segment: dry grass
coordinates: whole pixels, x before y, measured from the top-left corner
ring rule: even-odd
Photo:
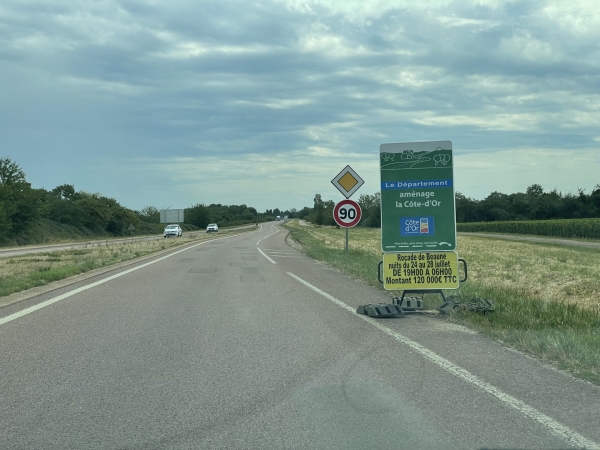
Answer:
[[[545,301],[565,301],[577,304],[582,307],[600,311],[600,251],[592,249],[500,240],[467,236],[459,236],[458,245],[459,255],[469,263],[469,281],[486,286],[492,286],[504,288],[517,288],[526,292],[528,296],[540,298]]]
[[[353,250],[364,251],[376,254],[382,254],[381,247],[381,233],[379,229],[359,228],[351,228],[349,231],[349,249]],[[344,249],[345,245],[345,230],[332,227],[314,227],[310,229],[310,233],[323,243],[325,247],[333,249]]]
[[[600,311],[600,251],[593,249],[504,240],[460,235],[458,239],[458,255],[467,261],[469,270],[469,281],[480,285],[504,288],[519,289],[529,296],[539,298],[545,301],[565,301],[578,304],[579,306]],[[381,255],[381,234],[380,229],[353,228],[349,232],[349,249]],[[307,230],[328,249],[343,249],[345,244],[345,230],[333,227],[315,227]]]
[[[468,262],[469,278],[457,291],[445,291],[458,296],[459,302],[478,297],[493,300],[497,306],[493,314],[484,314],[467,311],[454,311],[448,319],[471,327],[506,344],[567,370],[579,377],[600,385],[600,307],[599,302],[600,284],[599,249],[510,241],[459,235],[458,254]],[[325,262],[348,274],[374,286],[382,287],[376,280],[376,267],[381,259],[380,236],[379,230],[355,229],[350,230],[349,255],[344,255],[344,230],[321,227],[298,227],[292,222],[289,227],[308,255]],[[427,308],[439,306],[439,297],[436,303],[425,296],[424,303]]]

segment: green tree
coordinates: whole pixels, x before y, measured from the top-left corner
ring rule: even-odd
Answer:
[[[335,202],[331,200],[328,200],[324,202],[323,218],[323,225],[328,225],[333,226],[337,225],[333,216],[333,212],[335,207]]]
[[[4,202],[0,199],[0,242],[5,242],[10,233],[12,224],[8,213],[6,210],[6,206]]]
[[[72,200],[75,196],[76,193],[73,185],[65,184],[58,186],[51,191],[53,194],[60,198],[64,200]]]
[[[590,195],[590,199],[592,204],[593,204],[596,209],[595,214],[596,216],[600,216],[600,184],[597,184],[594,189]]]
[[[361,225],[367,226],[368,216],[368,212],[373,206],[373,196],[366,194],[361,194],[357,202],[361,209],[362,215],[361,219],[360,224]]]
[[[85,223],[85,214],[83,210],[75,200],[68,200],[61,194],[53,190],[47,193],[44,203],[44,216],[54,221],[77,227],[82,227]],[[68,198],[75,198],[75,194],[74,196]]]
[[[160,211],[156,207],[152,206],[146,206],[136,213],[143,221],[150,223],[160,223]]]
[[[2,157],[0,161],[0,230],[4,229],[2,235],[4,242],[9,233],[22,232],[26,230],[40,215],[40,208],[41,204],[39,192],[32,189],[30,183],[27,182],[24,171],[17,164],[7,157]]]
[[[512,217],[508,211],[510,203],[508,195],[495,191],[490,194],[480,203],[484,211],[484,220],[489,221],[510,220]]]
[[[104,202],[107,204],[109,211],[109,219],[105,229],[108,232],[114,235],[122,235],[128,233],[128,228],[130,224],[134,225],[135,229],[139,231],[141,222],[138,216],[132,211],[122,206],[113,198],[100,197],[100,201]]]
[[[526,195],[533,197],[539,197],[543,195],[543,189],[541,185],[537,184],[534,184],[526,188]]]
[[[365,194],[360,195],[358,202],[361,208],[362,216],[360,223],[360,225],[368,227],[381,227],[381,216],[380,195],[379,191],[373,195]]]
[[[318,225],[323,225],[324,221],[324,217],[325,205],[322,199],[320,194],[316,194],[314,198],[314,205],[312,222]]]
[[[205,228],[212,220],[210,209],[203,204],[197,204],[189,208],[186,208],[184,213],[186,222],[194,225],[200,228]]]
[[[251,212],[250,208],[246,208],[243,212],[242,210],[241,216],[242,220],[246,222],[251,222],[256,220],[256,215]]]
[[[83,215],[84,226],[93,230],[100,231],[106,230],[106,227],[110,221],[111,213],[109,206],[106,202],[100,200],[96,194],[80,193],[82,194],[82,198],[76,201],[78,207],[82,209]]]
[[[0,158],[0,186],[14,186],[26,183],[26,178],[25,174],[21,168],[8,157]]]
[[[299,219],[303,219],[311,215],[311,208],[307,206],[304,206],[302,210],[298,211],[297,215],[295,216],[299,218]]]
[[[366,226],[378,228],[381,227],[381,209],[380,192],[376,192],[371,199],[371,205],[367,213],[367,219]]]

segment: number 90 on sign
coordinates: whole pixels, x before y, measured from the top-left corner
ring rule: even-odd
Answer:
[[[336,205],[333,212],[334,219],[339,226],[345,228],[349,228],[357,225],[360,221],[362,214],[361,209],[357,202],[347,199],[343,200]]]
[[[355,219],[356,217],[356,211],[354,208],[348,207],[342,207],[339,212],[339,216],[342,221],[346,221],[347,220],[351,221]]]

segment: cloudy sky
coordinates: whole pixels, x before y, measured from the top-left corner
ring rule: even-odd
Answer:
[[[356,195],[379,190],[378,152],[381,143],[451,140],[455,151],[455,189],[473,198],[483,198],[493,191],[518,192],[535,183],[567,192],[583,188],[589,193],[600,180],[600,8],[598,0],[512,1],[480,0],[437,1],[323,0],[195,1],[171,0],[0,0],[0,156],[8,156],[22,167],[33,186],[49,189],[68,182],[78,190],[102,193],[135,210],[147,206],[183,208],[196,203],[248,204],[259,209],[311,206],[315,193],[336,201],[342,198],[329,181],[348,163],[367,181]]]

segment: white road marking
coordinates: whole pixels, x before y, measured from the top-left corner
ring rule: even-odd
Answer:
[[[282,255],[272,254],[271,256],[279,258],[301,258],[301,256],[286,255]]]
[[[0,319],[0,325],[7,323],[58,302],[69,297],[97,286],[135,271],[171,257],[175,255],[204,244],[217,240],[227,239],[241,234],[242,233],[234,235],[204,241],[199,243],[174,252],[167,255],[116,274],[92,283],[73,290],[30,307]]]
[[[280,231],[279,229],[275,229],[275,231],[266,236],[265,236],[258,241],[257,241],[256,245],[258,246],[259,243],[263,240],[274,234],[275,234]]]
[[[259,248],[258,247],[259,252],[267,259],[272,263],[274,264],[278,264],[276,262],[267,255]]]
[[[275,234],[280,231],[280,230],[274,227],[275,229],[275,231],[260,239],[256,244],[258,246],[261,241]],[[274,264],[278,264],[266,254],[259,248],[258,247],[259,252],[268,260],[272,263]]]
[[[501,402],[540,424],[556,437],[562,439],[570,445],[579,448],[600,450],[600,445],[586,438],[580,434],[514,397],[506,393],[432,351],[383,325],[379,322],[367,316],[356,313],[354,308],[337,299],[288,271],[287,274],[312,290],[358,317],[364,320],[412,349],[440,367],[461,379],[476,386],[495,397]]]

